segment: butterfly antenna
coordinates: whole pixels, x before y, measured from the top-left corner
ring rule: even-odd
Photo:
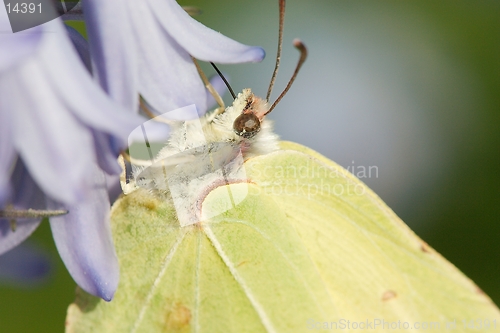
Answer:
[[[221,78],[225,84],[231,94],[234,100],[235,98],[236,100],[236,96],[232,88],[229,83],[217,67],[213,62],[210,62],[210,63],[213,67],[217,73]]]
[[[271,80],[269,86],[266,97],[266,101],[269,101],[274,85],[278,71],[280,63],[281,55],[283,40],[283,30],[285,11],[285,0],[280,0],[279,3],[279,30],[278,47],[276,61],[275,66]]]
[[[270,108],[264,115],[266,115],[272,111],[285,95],[288,91],[292,85],[301,67],[305,61],[307,57],[307,49],[303,43],[298,39],[295,39],[293,42],[294,47],[296,47],[300,52],[300,57],[294,72],[286,87]]]

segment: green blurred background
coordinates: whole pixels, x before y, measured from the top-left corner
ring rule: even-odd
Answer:
[[[500,304],[500,4],[498,0],[409,1],[382,1],[288,0],[284,39],[285,43],[282,66],[275,90],[274,99],[285,85],[293,70],[298,55],[291,45],[292,38],[299,37],[308,45],[310,56],[291,91],[271,115],[282,138],[308,145],[346,167],[377,166],[378,174],[363,180],[379,194],[412,229],[480,286],[496,303]],[[260,95],[265,95],[274,63],[277,35],[277,1],[269,0],[242,1],[238,0],[184,1],[180,4],[198,6],[203,12],[197,19],[209,26],[243,43],[264,46],[268,56],[262,64],[222,65],[220,69],[229,76],[234,90],[250,87]],[[45,248],[54,258],[54,273],[42,286],[29,288],[0,285],[0,332],[63,332],[66,307],[73,299],[75,286],[58,256],[47,223],[43,223],[30,240]]]

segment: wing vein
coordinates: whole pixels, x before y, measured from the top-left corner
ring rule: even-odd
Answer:
[[[169,251],[167,255],[163,261],[160,271],[155,279],[151,288],[148,294],[145,302],[141,309],[141,310],[131,330],[131,333],[135,333],[139,327],[139,326],[143,319],[147,308],[151,301],[155,290],[157,288],[160,281],[166,271],[168,266],[172,260],[173,257],[184,237],[187,231],[183,231],[178,237],[176,241]]]
[[[200,266],[201,244],[201,233],[198,233],[197,242],[197,256],[196,260],[195,279],[195,295],[194,318],[193,332],[198,332],[199,330],[199,313],[200,287],[199,283],[200,275]]]
[[[230,260],[223,250],[221,245],[217,239],[215,235],[208,225],[204,225],[204,229],[205,233],[210,241],[225,264],[234,278],[241,287],[252,305],[257,313],[261,321],[267,332],[272,333],[277,333],[261,304],[257,300],[246,283],[243,279],[238,273],[235,266]]]

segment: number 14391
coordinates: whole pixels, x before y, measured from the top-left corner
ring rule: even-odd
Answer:
[[[36,4],[34,3],[16,3],[12,4],[7,2],[6,6],[8,14],[13,13],[23,13],[21,14],[28,13],[34,13],[36,12],[41,13],[41,3]]]

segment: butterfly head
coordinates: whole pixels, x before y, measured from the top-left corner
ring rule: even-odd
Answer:
[[[286,87],[272,105],[268,104],[273,88],[278,71],[281,57],[283,34],[283,28],[285,8],[285,0],[280,0],[279,3],[280,8],[278,48],[275,67],[271,79],[265,100],[257,97],[252,93],[250,89],[245,89],[236,97],[233,90],[215,65],[211,63],[217,72],[225,82],[234,99],[233,109],[240,112],[233,122],[233,130],[239,136],[245,139],[252,139],[258,134],[261,128],[261,124],[265,116],[272,111],[281,100],[290,88],[307,56],[307,50],[304,44],[298,38],[293,41],[294,46],[300,51],[300,57],[294,72]]]
[[[242,93],[240,93],[233,104],[234,108],[241,110],[241,112],[237,118],[233,121],[233,129],[236,134],[247,139],[253,138],[261,129],[261,123],[263,120],[264,116],[268,110],[268,106],[267,102],[253,94],[250,89],[244,89]]]

